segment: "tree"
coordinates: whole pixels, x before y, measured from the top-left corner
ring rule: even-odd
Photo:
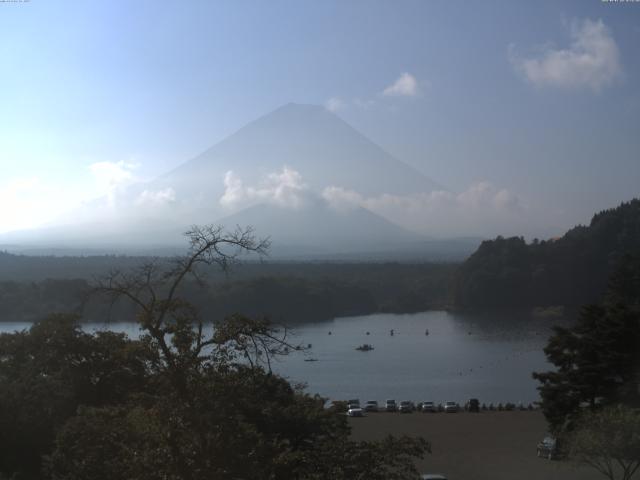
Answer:
[[[586,412],[581,417],[577,427],[569,438],[569,453],[572,458],[579,463],[588,465],[600,472],[610,480],[630,480],[636,472],[640,466],[640,411],[619,405],[596,412]]]
[[[216,265],[225,270],[245,252],[265,253],[268,242],[255,239],[250,229],[239,229],[229,234],[217,227],[194,227],[188,234],[190,251],[167,268],[158,263],[146,263],[134,272],[113,272],[98,283],[96,290],[116,301],[122,297],[136,305],[143,335],[140,340],[150,353],[148,383],[153,386],[149,392],[127,398],[123,403],[79,410],[61,429],[48,464],[48,474],[52,479],[115,478],[202,480],[207,479],[324,479],[383,478],[398,479],[417,474],[412,459],[424,455],[430,448],[423,439],[389,438],[382,442],[351,442],[346,417],[324,408],[324,398],[308,396],[271,371],[271,359],[298,347],[287,342],[287,329],[277,329],[264,319],[233,315],[213,325],[204,321],[197,310],[180,296],[181,289],[186,281],[204,282],[203,267]]]
[[[605,301],[600,305],[591,305],[583,308],[575,325],[571,328],[557,327],[544,350],[550,362],[557,367],[555,371],[533,373],[533,377],[541,382],[539,389],[542,400],[542,409],[554,433],[559,434],[564,430],[571,430],[575,422],[585,408],[594,411],[606,405],[621,403],[636,405],[640,400],[638,388],[640,359],[640,311],[638,303],[640,289],[634,287],[640,267],[628,268],[635,263],[628,258],[612,277]]]
[[[42,457],[52,450],[57,433],[81,405],[101,406],[119,404],[128,397],[148,390],[150,352],[138,342],[127,339],[123,334],[104,332],[92,335],[83,332],[78,325],[78,317],[67,315],[50,315],[26,331],[0,335],[0,472],[9,476],[16,474],[23,478],[39,478]]]

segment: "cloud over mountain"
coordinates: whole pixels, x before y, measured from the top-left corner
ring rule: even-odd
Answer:
[[[386,193],[376,196],[365,196],[355,191],[335,186],[326,187],[321,195],[336,210],[343,211],[359,207],[365,208],[388,219],[392,219],[397,223],[407,228],[425,233],[437,234],[460,235],[468,234],[470,226],[475,228],[474,232],[485,234],[493,234],[496,228],[506,229],[513,224],[514,219],[526,210],[518,196],[506,189],[499,189],[488,182],[477,182],[459,194],[443,190],[437,190],[406,195],[395,195]]]
[[[161,206],[176,201],[176,195],[174,190],[170,187],[165,189],[156,191],[147,190],[143,190],[141,194],[136,199],[134,203],[138,206],[160,207]]]
[[[280,108],[246,126],[200,155],[153,181],[133,183],[135,166],[127,162],[103,162],[92,165],[91,170],[100,179],[107,194],[102,199],[89,201],[66,217],[75,228],[64,229],[64,242],[86,242],[86,232],[93,236],[95,243],[107,242],[143,244],[150,237],[157,243],[175,244],[181,241],[181,232],[194,223],[212,223],[253,225],[277,244],[337,252],[365,246],[371,250],[393,248],[394,240],[405,245],[432,237],[502,234],[511,220],[523,217],[522,201],[511,192],[481,181],[459,194],[448,191],[415,169],[395,158],[323,107],[290,104]],[[40,242],[47,235],[34,232]]]
[[[305,204],[304,196],[309,187],[304,183],[300,173],[284,165],[282,171],[269,173],[260,186],[245,186],[241,178],[232,171],[226,172],[224,180],[225,190],[219,201],[221,205],[235,209],[252,205],[258,203],[266,203],[286,208],[300,208]]]
[[[486,181],[474,183],[464,191],[457,193],[445,190],[433,190],[401,195],[385,192],[374,195],[366,195],[356,190],[335,185],[327,186],[319,194],[311,191],[300,172],[284,165],[280,171],[270,172],[256,185],[248,184],[238,175],[231,171],[227,172],[224,180],[225,190],[218,203],[233,212],[260,204],[266,204],[278,208],[302,211],[312,206],[308,213],[312,216],[317,210],[318,201],[324,202],[328,207],[339,213],[347,214],[359,209],[365,209],[407,229],[429,235],[460,235],[469,234],[469,224],[474,225],[475,231],[492,235],[497,227],[502,231],[526,210],[518,196],[509,190],[497,187]]]

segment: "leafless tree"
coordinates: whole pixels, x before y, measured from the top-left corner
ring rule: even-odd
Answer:
[[[577,463],[587,465],[593,468],[610,480],[631,480],[640,467],[640,410],[618,405],[609,407],[597,412],[585,412],[581,419],[577,428],[569,437],[569,454]]]
[[[190,243],[186,254],[168,262],[150,261],[131,271],[113,271],[96,281],[94,292],[108,296],[112,303],[122,299],[130,301],[136,308],[138,321],[147,341],[152,342],[159,355],[159,360],[176,378],[179,387],[184,387],[185,378],[190,369],[199,369],[208,359],[228,360],[238,357],[244,358],[251,366],[264,365],[270,370],[273,356],[286,353],[293,349],[300,349],[288,342],[286,328],[276,329],[265,319],[251,319],[238,314],[211,325],[211,331],[205,334],[205,328],[210,322],[203,321],[195,307],[180,297],[180,288],[189,277],[202,286],[206,284],[203,269],[216,266],[226,273],[244,254],[253,253],[262,256],[266,255],[270,245],[269,239],[260,239],[255,236],[252,228],[237,228],[230,233],[220,226],[193,226],[185,235]]]

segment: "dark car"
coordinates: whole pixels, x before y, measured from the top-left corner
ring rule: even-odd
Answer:
[[[401,401],[398,409],[400,413],[412,413],[414,409],[414,404],[410,401]]]
[[[378,402],[374,400],[369,400],[371,401],[367,401],[364,407],[364,410],[368,412],[377,412],[379,411],[379,407]]]
[[[480,403],[478,399],[476,398],[471,398],[468,403],[468,411],[471,412],[476,412],[476,413],[480,411]]]

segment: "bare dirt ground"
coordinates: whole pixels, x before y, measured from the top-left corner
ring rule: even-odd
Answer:
[[[376,440],[389,434],[396,435],[422,436],[432,444],[432,454],[417,462],[420,473],[441,473],[451,480],[600,480],[604,478],[594,470],[586,467],[578,467],[567,461],[541,459],[536,456],[536,446],[546,433],[546,422],[539,411],[512,411],[508,412],[454,413],[371,413],[365,418],[349,418],[352,429],[352,437],[357,440]]]

